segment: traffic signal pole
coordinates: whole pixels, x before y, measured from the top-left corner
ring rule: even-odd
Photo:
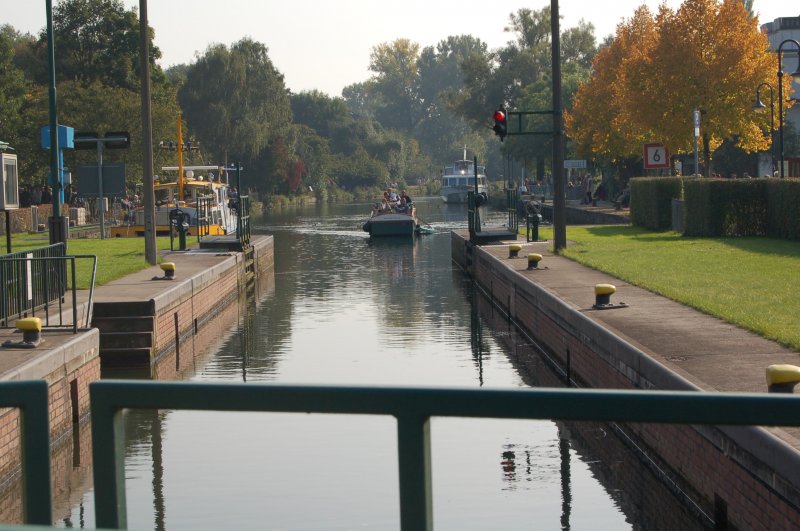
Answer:
[[[566,206],[564,168],[564,149],[563,114],[561,88],[559,4],[558,0],[551,0],[552,69],[553,127],[553,170],[554,188],[553,211],[554,250],[557,254],[561,250],[566,248],[566,215],[565,210]]]
[[[152,135],[151,102],[151,92],[149,52],[149,33],[147,11],[147,0],[139,0],[140,24],[140,55],[142,119],[142,142],[144,166],[142,179],[143,187],[143,204],[145,256],[146,261],[152,265],[157,264],[156,230],[154,220],[155,214],[153,154]]]
[[[552,169],[554,185],[553,212],[554,249],[557,254],[566,247],[566,186],[564,168],[564,144],[562,91],[560,60],[560,37],[558,0],[551,0],[552,64],[552,96],[553,106],[552,110],[540,111],[508,111],[502,104],[493,114],[494,125],[492,129],[502,142],[506,136],[529,135],[552,135],[553,143]],[[553,131],[531,131],[523,130],[523,116],[553,114]],[[516,123],[516,127],[508,128],[508,116],[516,118],[512,123]]]
[[[46,0],[47,40],[48,73],[49,79],[49,117],[50,139],[50,166],[52,190],[52,214],[49,220],[49,239],[51,244],[65,243],[68,232],[66,219],[61,214],[63,191],[63,179],[61,159],[61,152],[59,148],[55,70],[53,25],[52,14],[52,0]]]

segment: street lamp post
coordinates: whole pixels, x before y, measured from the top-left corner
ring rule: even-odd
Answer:
[[[775,134],[774,119],[774,107],[773,88],[769,83],[763,82],[758,86],[754,106],[754,110],[761,110],[767,108],[761,99],[760,92],[761,88],[766,86],[769,90],[770,102],[770,158],[771,156],[770,177],[773,173],[775,168],[774,147]]]
[[[798,67],[792,74],[793,77],[800,78],[800,43],[793,39],[787,39],[779,44],[777,51],[778,65],[778,70],[777,74],[778,78],[779,125],[780,147],[780,177],[784,178],[784,153],[783,130],[783,103],[784,105],[782,86],[783,88],[782,77],[783,79],[782,54],[784,45],[788,44],[792,44],[797,48],[798,54]]]

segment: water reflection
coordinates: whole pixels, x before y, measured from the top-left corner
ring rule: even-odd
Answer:
[[[544,362],[530,340],[518,332],[450,261],[450,230],[467,226],[465,207],[417,198],[421,218],[436,228],[436,233],[405,242],[371,241],[361,229],[369,205],[325,205],[285,210],[256,223],[256,229],[275,235],[275,283],[234,308],[233,324],[194,352],[192,367],[169,377],[208,381],[393,385],[518,387],[559,384],[559,376]],[[126,486],[130,527],[142,529],[266,529],[398,529],[399,523],[396,427],[394,419],[357,416],[160,411],[131,411],[126,417]],[[642,491],[654,492],[645,472],[635,472],[637,492],[623,495],[624,478],[615,474],[622,459],[613,453],[612,446],[596,438],[596,427],[537,421],[436,418],[431,421],[435,529],[625,529],[637,526],[644,504]],[[72,520],[93,526],[91,492],[72,508]],[[603,463],[597,457],[597,445],[602,447]],[[677,510],[664,500],[664,511]]]

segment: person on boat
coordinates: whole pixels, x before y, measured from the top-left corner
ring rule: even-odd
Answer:
[[[391,203],[395,203],[395,204],[399,203],[400,197],[397,193],[390,188],[387,190],[389,194],[389,202]]]
[[[399,204],[397,207],[396,211],[399,213],[408,213],[409,209],[409,206],[405,197],[401,196]]]
[[[401,201],[405,200],[406,205],[410,206],[412,202],[412,198],[409,196],[405,190],[402,190],[400,197]]]

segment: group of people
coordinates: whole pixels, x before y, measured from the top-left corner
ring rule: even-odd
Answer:
[[[25,185],[20,192],[19,200],[21,207],[29,207],[34,205],[49,204],[53,201],[52,190],[50,186],[46,185],[42,186],[38,185],[31,186]]]
[[[383,194],[382,200],[375,205],[375,214],[390,213],[410,213],[413,208],[412,200],[405,190],[402,190],[400,194],[390,188],[388,188]]]

